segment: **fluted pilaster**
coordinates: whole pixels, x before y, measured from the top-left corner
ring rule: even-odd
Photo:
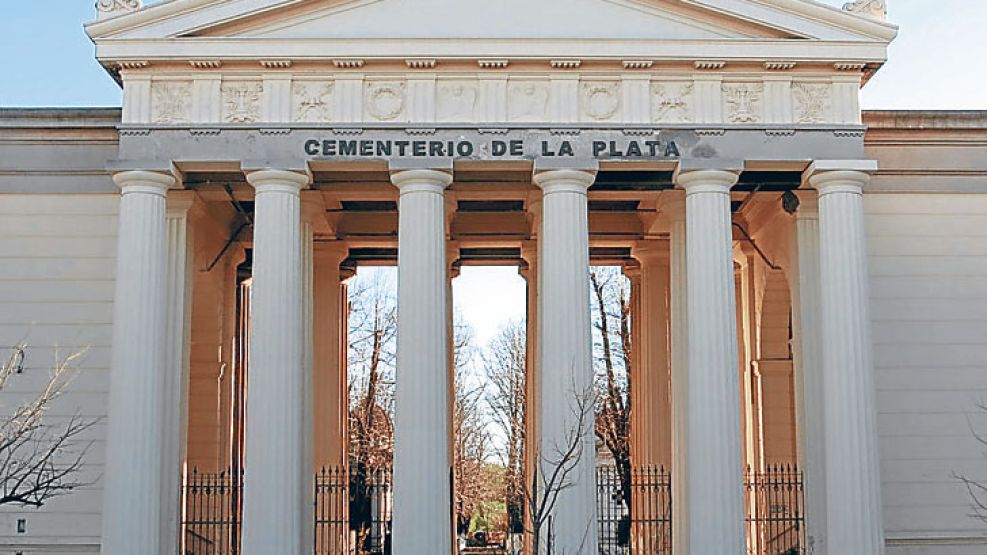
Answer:
[[[638,360],[641,367],[637,380],[632,387],[639,387],[641,392],[638,405],[634,407],[634,421],[646,436],[641,438],[643,447],[638,450],[639,459],[635,464],[668,466],[671,461],[671,406],[669,344],[669,252],[667,242],[643,241],[636,244],[633,254],[641,264],[639,299],[639,318],[631,322],[638,322],[640,327]]]
[[[302,480],[311,486],[300,496],[303,521],[303,545],[304,553],[311,553],[314,548],[314,478],[316,471],[314,463],[314,337],[314,246],[313,214],[318,212],[310,205],[307,211],[304,206],[300,230],[302,331],[303,388],[302,403]]]
[[[869,311],[868,278],[863,205],[863,187],[869,180],[869,174],[859,171],[813,171],[809,181],[819,192],[819,234],[822,328],[823,347],[822,351],[825,428],[827,505],[826,538],[829,554],[856,553],[878,555],[884,553],[884,546],[874,379]]]
[[[556,553],[597,553],[597,535],[595,493],[595,447],[593,397],[593,377],[588,277],[589,263],[587,190],[595,180],[595,173],[571,170],[552,170],[536,174],[534,180],[543,192],[540,241],[539,288],[539,369],[541,373],[541,401],[539,409],[540,442],[538,463],[539,491],[547,491],[544,485],[578,435],[581,444],[574,457],[562,463],[570,470],[567,481],[573,485],[560,492],[552,517],[552,543]],[[549,529],[542,531],[542,546],[547,546]]]
[[[347,426],[347,404],[346,342],[347,336],[345,287],[340,280],[340,265],[348,255],[348,248],[343,243],[319,243],[314,254],[313,333],[319,340],[313,343],[314,368],[313,375],[314,464],[316,471],[326,466],[338,466],[345,462],[345,441]]]
[[[743,499],[740,389],[738,367],[734,273],[733,269],[730,189],[738,179],[737,173],[717,170],[698,170],[677,174],[677,184],[686,191],[686,220],[688,331],[688,465],[689,541],[691,553],[699,555],[734,555],[745,552]]]
[[[113,333],[103,510],[102,553],[113,555],[160,555],[163,523],[161,511],[164,431],[165,427],[162,390],[165,385],[166,320],[168,242],[165,219],[167,190],[175,181],[173,177],[155,172],[130,171],[114,174],[114,181],[121,189],[118,231],[117,267],[114,302]]]
[[[302,274],[300,203],[299,190],[308,184],[308,176],[288,171],[265,170],[249,173],[247,179],[256,191],[255,210],[249,377],[248,381],[243,518],[243,555],[269,555],[273,553],[302,553],[305,546],[303,504],[311,488],[311,476],[304,475],[308,465],[304,463],[304,380]]]
[[[799,192],[800,205],[795,217],[791,256],[792,266],[789,277],[792,296],[793,340],[795,364],[795,394],[798,441],[799,464],[804,476],[805,490],[805,507],[808,544],[815,555],[824,555],[826,551],[825,533],[826,529],[825,427],[820,302],[820,265],[818,200],[814,191]]]
[[[189,210],[194,202],[193,191],[186,191],[182,197],[174,198],[174,193],[168,197],[166,216],[167,249],[166,300],[167,317],[164,386],[162,390],[163,415],[162,478],[162,553],[178,553],[182,466],[185,458],[188,399],[192,266],[192,235],[189,228]]]
[[[449,173],[428,169],[412,170],[392,173],[392,182],[400,189],[399,216],[398,324],[394,473],[394,555],[449,554],[453,537],[450,514],[450,405],[448,382],[447,276],[444,191],[453,179]]]
[[[688,445],[688,322],[687,299],[686,237],[685,202],[684,193],[680,191],[663,192],[662,210],[670,222],[669,286],[671,387],[672,493],[673,505],[672,532],[673,552],[679,554],[689,554]]]

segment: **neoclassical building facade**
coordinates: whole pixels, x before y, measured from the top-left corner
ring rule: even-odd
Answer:
[[[347,464],[346,280],[359,265],[398,266],[398,340],[394,429],[393,552],[399,555],[453,554],[450,400],[451,279],[462,265],[517,264],[528,285],[528,475],[535,480],[573,442],[583,446],[551,516],[554,553],[600,553],[592,427],[580,423],[578,399],[593,383],[588,271],[592,265],[621,265],[633,284],[632,459],[637,466],[660,465],[671,472],[671,550],[677,555],[774,554],[748,534],[744,468],[789,465],[802,469],[804,538],[793,552],[835,555],[967,555],[985,550],[987,530],[968,515],[971,498],[957,475],[987,478],[987,463],[971,430],[987,424],[977,397],[987,391],[987,114],[971,112],[862,112],[859,91],[883,64],[898,28],[886,21],[882,0],[857,0],[841,10],[808,0],[169,0],[142,7],[140,0],[99,0],[97,20],[87,25],[99,61],[123,89],[122,109],[0,110],[0,344],[10,346],[25,338],[40,351],[89,347],[82,373],[55,413],[103,416],[86,469],[95,483],[38,510],[0,509],[0,552],[130,555],[225,552],[187,546],[184,490],[191,469],[226,470],[235,452],[243,478],[239,535],[244,555],[300,554],[313,552],[312,478],[317,468]],[[3,391],[4,407],[30,391]],[[666,553],[632,546],[630,553]]]

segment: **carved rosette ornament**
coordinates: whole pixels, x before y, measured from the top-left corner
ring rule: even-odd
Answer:
[[[653,100],[653,121],[664,123],[687,123],[693,120],[690,104],[694,86],[690,83],[682,83],[680,84],[653,84],[651,89]]]
[[[831,107],[831,96],[832,90],[830,84],[816,83],[795,83],[792,88],[792,93],[795,100],[797,122],[806,124],[825,123],[829,118]]]
[[[98,18],[103,19],[138,10],[142,8],[142,4],[141,0],[97,0],[96,7]]]
[[[620,107],[620,88],[619,83],[595,82],[583,83],[582,92],[582,104],[585,114],[591,118],[598,121],[609,120],[616,115]]]
[[[260,118],[260,105],[263,88],[261,83],[231,83],[222,85],[223,111],[223,120],[228,123],[254,123]]]
[[[294,120],[300,122],[331,122],[333,115],[332,100],[334,89],[334,83],[295,83],[293,87],[294,111]]]
[[[886,0],[855,0],[855,1],[844,4],[843,9],[846,11],[877,19],[883,20],[887,20],[887,4]]]
[[[186,123],[191,120],[191,104],[192,82],[182,81],[184,82],[155,82],[152,88],[152,122],[160,124],[169,124]]]
[[[390,121],[398,119],[404,110],[405,102],[405,87],[404,83],[393,82],[369,83],[366,92],[368,113],[374,118],[381,121]]]
[[[762,101],[764,89],[763,83],[744,83],[742,84],[723,84],[723,93],[727,111],[728,121],[732,123],[759,123],[762,118]]]

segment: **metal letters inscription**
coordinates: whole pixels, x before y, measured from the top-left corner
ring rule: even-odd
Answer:
[[[571,136],[556,134],[546,130],[542,133],[499,133],[492,137],[449,136],[440,134],[427,138],[394,132],[323,137],[312,137],[305,139],[302,146],[305,155],[312,158],[350,160],[355,159],[372,159],[389,160],[427,158],[450,158],[460,160],[498,160],[548,158],[646,160],[675,160],[682,156],[682,150],[695,144],[694,134],[682,131],[649,133],[638,136],[627,136],[618,132],[588,133]]]

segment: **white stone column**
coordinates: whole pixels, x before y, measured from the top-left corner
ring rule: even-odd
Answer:
[[[587,190],[595,180],[595,171],[553,169],[535,174],[534,182],[543,192],[539,258],[539,359],[541,401],[539,409],[540,442],[537,473],[539,491],[548,491],[544,484],[561,464],[567,471],[570,487],[561,491],[551,518],[552,530],[542,529],[541,547],[546,548],[550,531],[555,553],[597,553],[597,539],[593,389],[592,343],[590,326],[588,218]],[[563,457],[575,444],[575,436],[582,442],[572,457]]]
[[[639,280],[639,316],[636,322],[640,329],[638,355],[640,370],[636,373],[639,379],[631,386],[640,388],[640,396],[635,397],[639,402],[635,409],[638,414],[634,421],[641,429],[641,448],[636,451],[640,458],[635,464],[669,467],[671,460],[671,406],[669,344],[669,254],[667,242],[641,241],[634,247],[633,256],[640,262],[641,272]]]
[[[110,555],[160,555],[163,523],[161,482],[165,425],[161,390],[165,386],[168,242],[166,231],[166,191],[176,182],[172,176],[154,172],[126,171],[112,176],[122,193],[119,210],[117,264],[114,301],[111,370],[102,523],[102,553]]]
[[[189,212],[195,201],[195,192],[184,191],[180,194],[172,192],[167,200],[166,227],[168,252],[166,282],[166,308],[167,318],[164,385],[162,393],[164,431],[162,450],[162,552],[171,555],[179,552],[181,501],[182,497],[181,484],[187,433],[192,271],[192,235],[189,223]]]
[[[672,531],[673,553],[689,555],[688,444],[688,323],[687,313],[686,236],[685,203],[684,192],[675,190],[663,192],[661,200],[661,210],[670,222],[670,252],[669,263],[670,291],[669,300],[670,326],[672,459],[671,477],[672,483]]]
[[[735,555],[745,551],[742,469],[741,417],[733,258],[732,251],[731,206],[730,189],[738,180],[737,172],[717,169],[698,169],[691,171],[681,170],[676,176],[676,184],[686,191],[686,222],[689,392],[688,397],[688,484],[689,542],[691,553],[699,555]]]
[[[868,172],[876,170],[876,163],[867,161],[817,162],[809,169],[809,181],[819,192],[819,228],[823,374],[827,503],[827,552],[833,555],[847,553],[884,554],[884,547],[875,392],[869,307],[867,256],[864,225],[863,188],[869,181]]]
[[[310,490],[309,477],[304,475],[308,465],[303,462],[305,425],[303,421],[304,381],[301,232],[299,191],[310,182],[306,175],[289,171],[263,170],[248,173],[247,180],[255,188],[255,211],[250,349],[245,436],[243,524],[243,555],[269,555],[273,553],[303,553],[304,531],[303,498]]]
[[[452,173],[431,169],[411,169],[392,173],[392,182],[400,190],[399,213],[398,326],[395,413],[394,493],[394,555],[450,554],[453,534],[450,515],[450,406],[448,377],[447,278],[444,189],[452,182]]]
[[[818,198],[813,191],[798,192],[800,204],[795,216],[790,259],[793,263],[788,275],[792,297],[793,341],[795,393],[799,462],[804,478],[805,514],[808,546],[815,555],[826,554],[825,532],[826,528],[825,428],[820,309],[820,272]]]

